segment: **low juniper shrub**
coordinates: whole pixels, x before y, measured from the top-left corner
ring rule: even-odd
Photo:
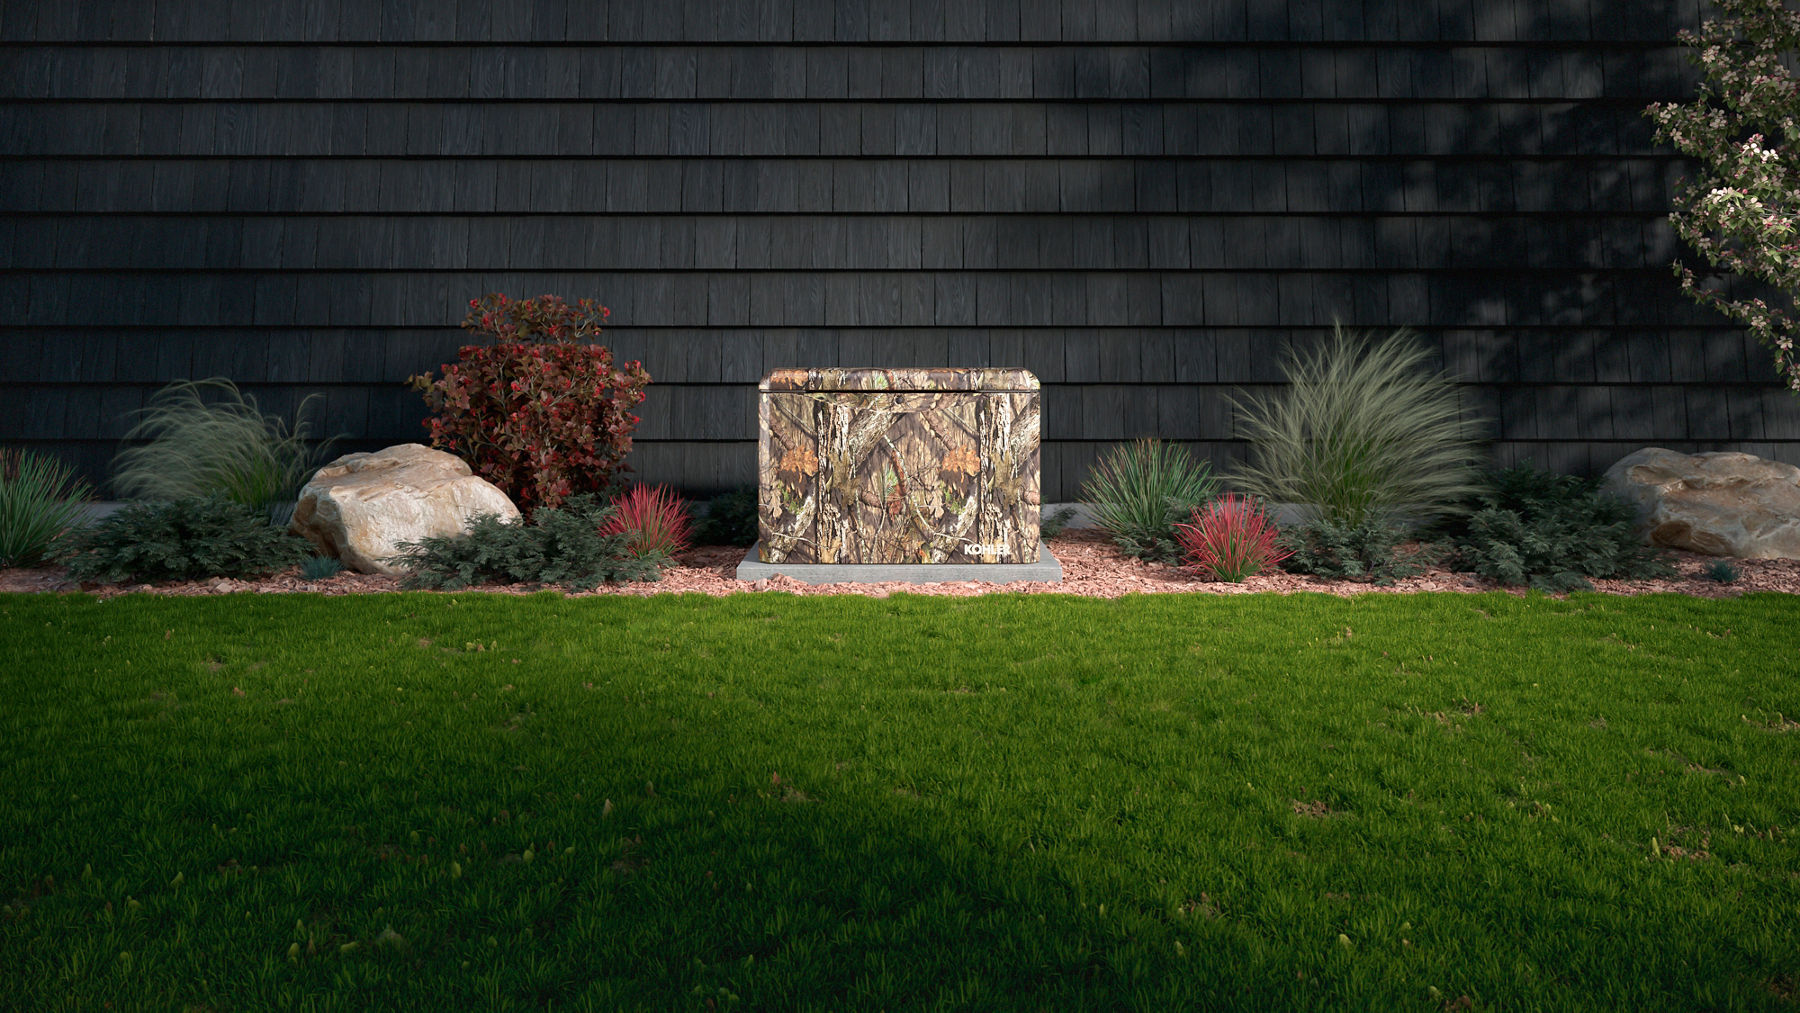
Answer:
[[[1703,570],[1701,576],[1709,580],[1722,584],[1735,583],[1741,576],[1741,571],[1729,561],[1722,559],[1711,561]]]
[[[68,560],[70,575],[77,580],[116,583],[254,576],[275,572],[301,563],[312,552],[308,542],[269,524],[265,508],[216,496],[128,504],[78,536]]]
[[[747,547],[755,543],[758,537],[759,507],[757,488],[753,486],[741,486],[708,499],[704,515],[698,518],[693,527],[693,543],[701,545],[722,545]]]
[[[327,556],[314,556],[307,559],[302,563],[300,574],[302,579],[310,582],[329,578],[343,571],[343,564],[339,559]]]
[[[1214,580],[1239,582],[1280,562],[1290,553],[1279,546],[1277,529],[1256,499],[1230,493],[1191,513],[1191,522],[1176,525],[1176,537],[1184,552],[1184,562]]]
[[[530,524],[505,522],[496,515],[483,515],[473,521],[467,534],[399,543],[402,554],[389,560],[408,569],[403,585],[409,588],[452,590],[487,583],[555,584],[574,590],[589,590],[605,582],[659,579],[667,557],[655,551],[633,556],[625,534],[602,534],[602,528],[612,520],[613,508],[590,493],[568,497],[560,507],[539,509]]]
[[[1399,579],[1419,575],[1439,560],[1439,552],[1429,545],[1402,548],[1407,533],[1394,523],[1369,521],[1352,525],[1320,519],[1289,528],[1283,532],[1280,544],[1289,554],[1282,566],[1289,572],[1338,579],[1366,580],[1377,586],[1389,586]]]
[[[686,550],[691,543],[689,505],[671,490],[663,486],[645,486],[640,484],[612,499],[613,515],[600,529],[603,535],[625,535],[627,552],[636,557],[655,555],[669,557]]]
[[[1540,469],[1530,464],[1487,472],[1482,488],[1471,498],[1469,514],[1480,509],[1510,510],[1531,517],[1557,515],[1582,516],[1595,513],[1594,495],[1599,489],[1598,480]],[[1627,516],[1620,511],[1608,508],[1602,512],[1607,522]]]
[[[1593,589],[1589,578],[1640,579],[1674,575],[1665,555],[1644,542],[1637,532],[1634,509],[1624,501],[1601,491],[1597,479],[1543,472],[1528,465],[1499,471],[1491,476],[1491,488],[1478,495],[1476,506],[1456,540],[1456,566],[1512,585],[1526,585],[1551,593]]]

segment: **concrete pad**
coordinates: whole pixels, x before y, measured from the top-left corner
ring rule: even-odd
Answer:
[[[1059,583],[1063,579],[1062,567],[1046,545],[1041,545],[1040,559],[1034,563],[866,564],[795,564],[762,562],[758,559],[759,543],[752,546],[735,573],[738,580],[751,581],[782,575],[810,584],[902,582],[911,583],[931,583],[973,581],[1007,582],[1024,581]]]

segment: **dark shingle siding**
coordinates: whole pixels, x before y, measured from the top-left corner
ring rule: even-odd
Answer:
[[[292,0],[275,4],[5,4],[0,11],[0,294],[7,313],[0,441],[52,449],[100,477],[131,411],[159,384],[187,375],[229,374],[275,407],[321,391],[332,428],[362,447],[420,437],[421,406],[400,381],[454,356],[466,299],[485,290],[595,296],[614,308],[609,343],[655,375],[633,459],[643,477],[705,489],[751,478],[755,379],[778,364],[1024,364],[1045,381],[1045,496],[1072,499],[1095,456],[1114,440],[1159,433],[1224,462],[1243,453],[1225,395],[1274,389],[1285,348],[1314,342],[1333,324],[1421,328],[1466,385],[1468,410],[1495,418],[1495,458],[1590,470],[1648,442],[1689,450],[1738,445],[1800,459],[1800,409],[1770,378],[1766,353],[1676,293],[1665,264],[1682,251],[1662,215],[1680,164],[1651,145],[1643,104],[1686,92],[1693,77],[1671,35],[1698,22],[1699,6],[1594,0],[1257,3],[759,0],[742,4],[467,0],[453,7]]]

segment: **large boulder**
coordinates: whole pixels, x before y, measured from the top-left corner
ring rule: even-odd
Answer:
[[[1621,459],[1604,473],[1604,489],[1632,503],[1651,544],[1714,555],[1748,558],[1800,558],[1800,468],[1743,453],[1715,452],[1687,455],[1660,448],[1643,448]]]
[[[396,574],[404,571],[383,561],[399,553],[398,542],[416,542],[427,536],[450,536],[466,532],[471,521],[481,514],[496,514],[511,521],[520,518],[520,511],[497,486],[473,474],[467,464],[455,456],[417,444],[402,444],[371,453],[346,454],[321,468],[301,491],[290,528],[358,572]]]

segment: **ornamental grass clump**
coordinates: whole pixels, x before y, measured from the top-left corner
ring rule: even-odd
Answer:
[[[82,503],[91,497],[91,487],[76,478],[72,468],[57,459],[29,451],[0,450],[0,566],[38,566],[55,560],[65,536],[76,527],[82,516]]]
[[[1176,539],[1176,527],[1217,494],[1218,484],[1207,461],[1195,462],[1185,447],[1152,439],[1142,439],[1115,447],[1092,472],[1082,488],[1083,499],[1092,504],[1094,522],[1129,556],[1168,562],[1178,561],[1184,551]]]
[[[261,412],[253,396],[244,393],[229,379],[218,377],[196,381],[178,380],[155,393],[124,441],[148,441],[122,450],[114,460],[113,488],[122,498],[148,501],[168,501],[216,496],[266,512],[270,522],[285,525],[300,488],[309,480],[330,440],[315,443],[310,436],[309,410],[320,395],[310,395],[299,404],[292,422]]]
[[[1278,531],[1254,497],[1240,497],[1233,492],[1193,512],[1191,523],[1176,524],[1176,539],[1184,551],[1183,561],[1214,580],[1239,582],[1277,564],[1289,554],[1277,541]]]
[[[410,378],[408,385],[422,394],[432,414],[425,421],[432,446],[463,458],[476,474],[499,486],[528,515],[542,508],[555,508],[573,494],[605,492],[623,470],[639,418],[631,409],[643,401],[650,378],[638,361],[616,363],[609,349],[592,343],[610,311],[586,298],[571,306],[553,294],[514,301],[502,293],[471,300],[463,328],[490,341],[461,347],[457,363],[443,365],[441,377],[428,373]]]
[[[1470,425],[1463,419],[1454,379],[1427,370],[1432,353],[1408,331],[1401,330],[1380,341],[1335,326],[1329,339],[1310,353],[1290,350],[1283,367],[1288,387],[1276,396],[1231,399],[1251,448],[1251,459],[1233,472],[1237,486],[1269,501],[1296,504],[1308,520],[1325,520],[1347,529],[1406,518],[1418,522],[1458,510],[1462,499],[1477,489],[1473,467],[1477,455]]]
[[[310,582],[327,579],[337,575],[343,570],[343,564],[338,558],[327,556],[314,556],[302,562],[300,574],[301,579]]]
[[[687,549],[691,542],[691,522],[688,504],[667,487],[638,485],[613,498],[611,504],[614,511],[610,520],[600,528],[603,535],[624,535],[626,549],[635,559],[655,554],[668,558]]]

